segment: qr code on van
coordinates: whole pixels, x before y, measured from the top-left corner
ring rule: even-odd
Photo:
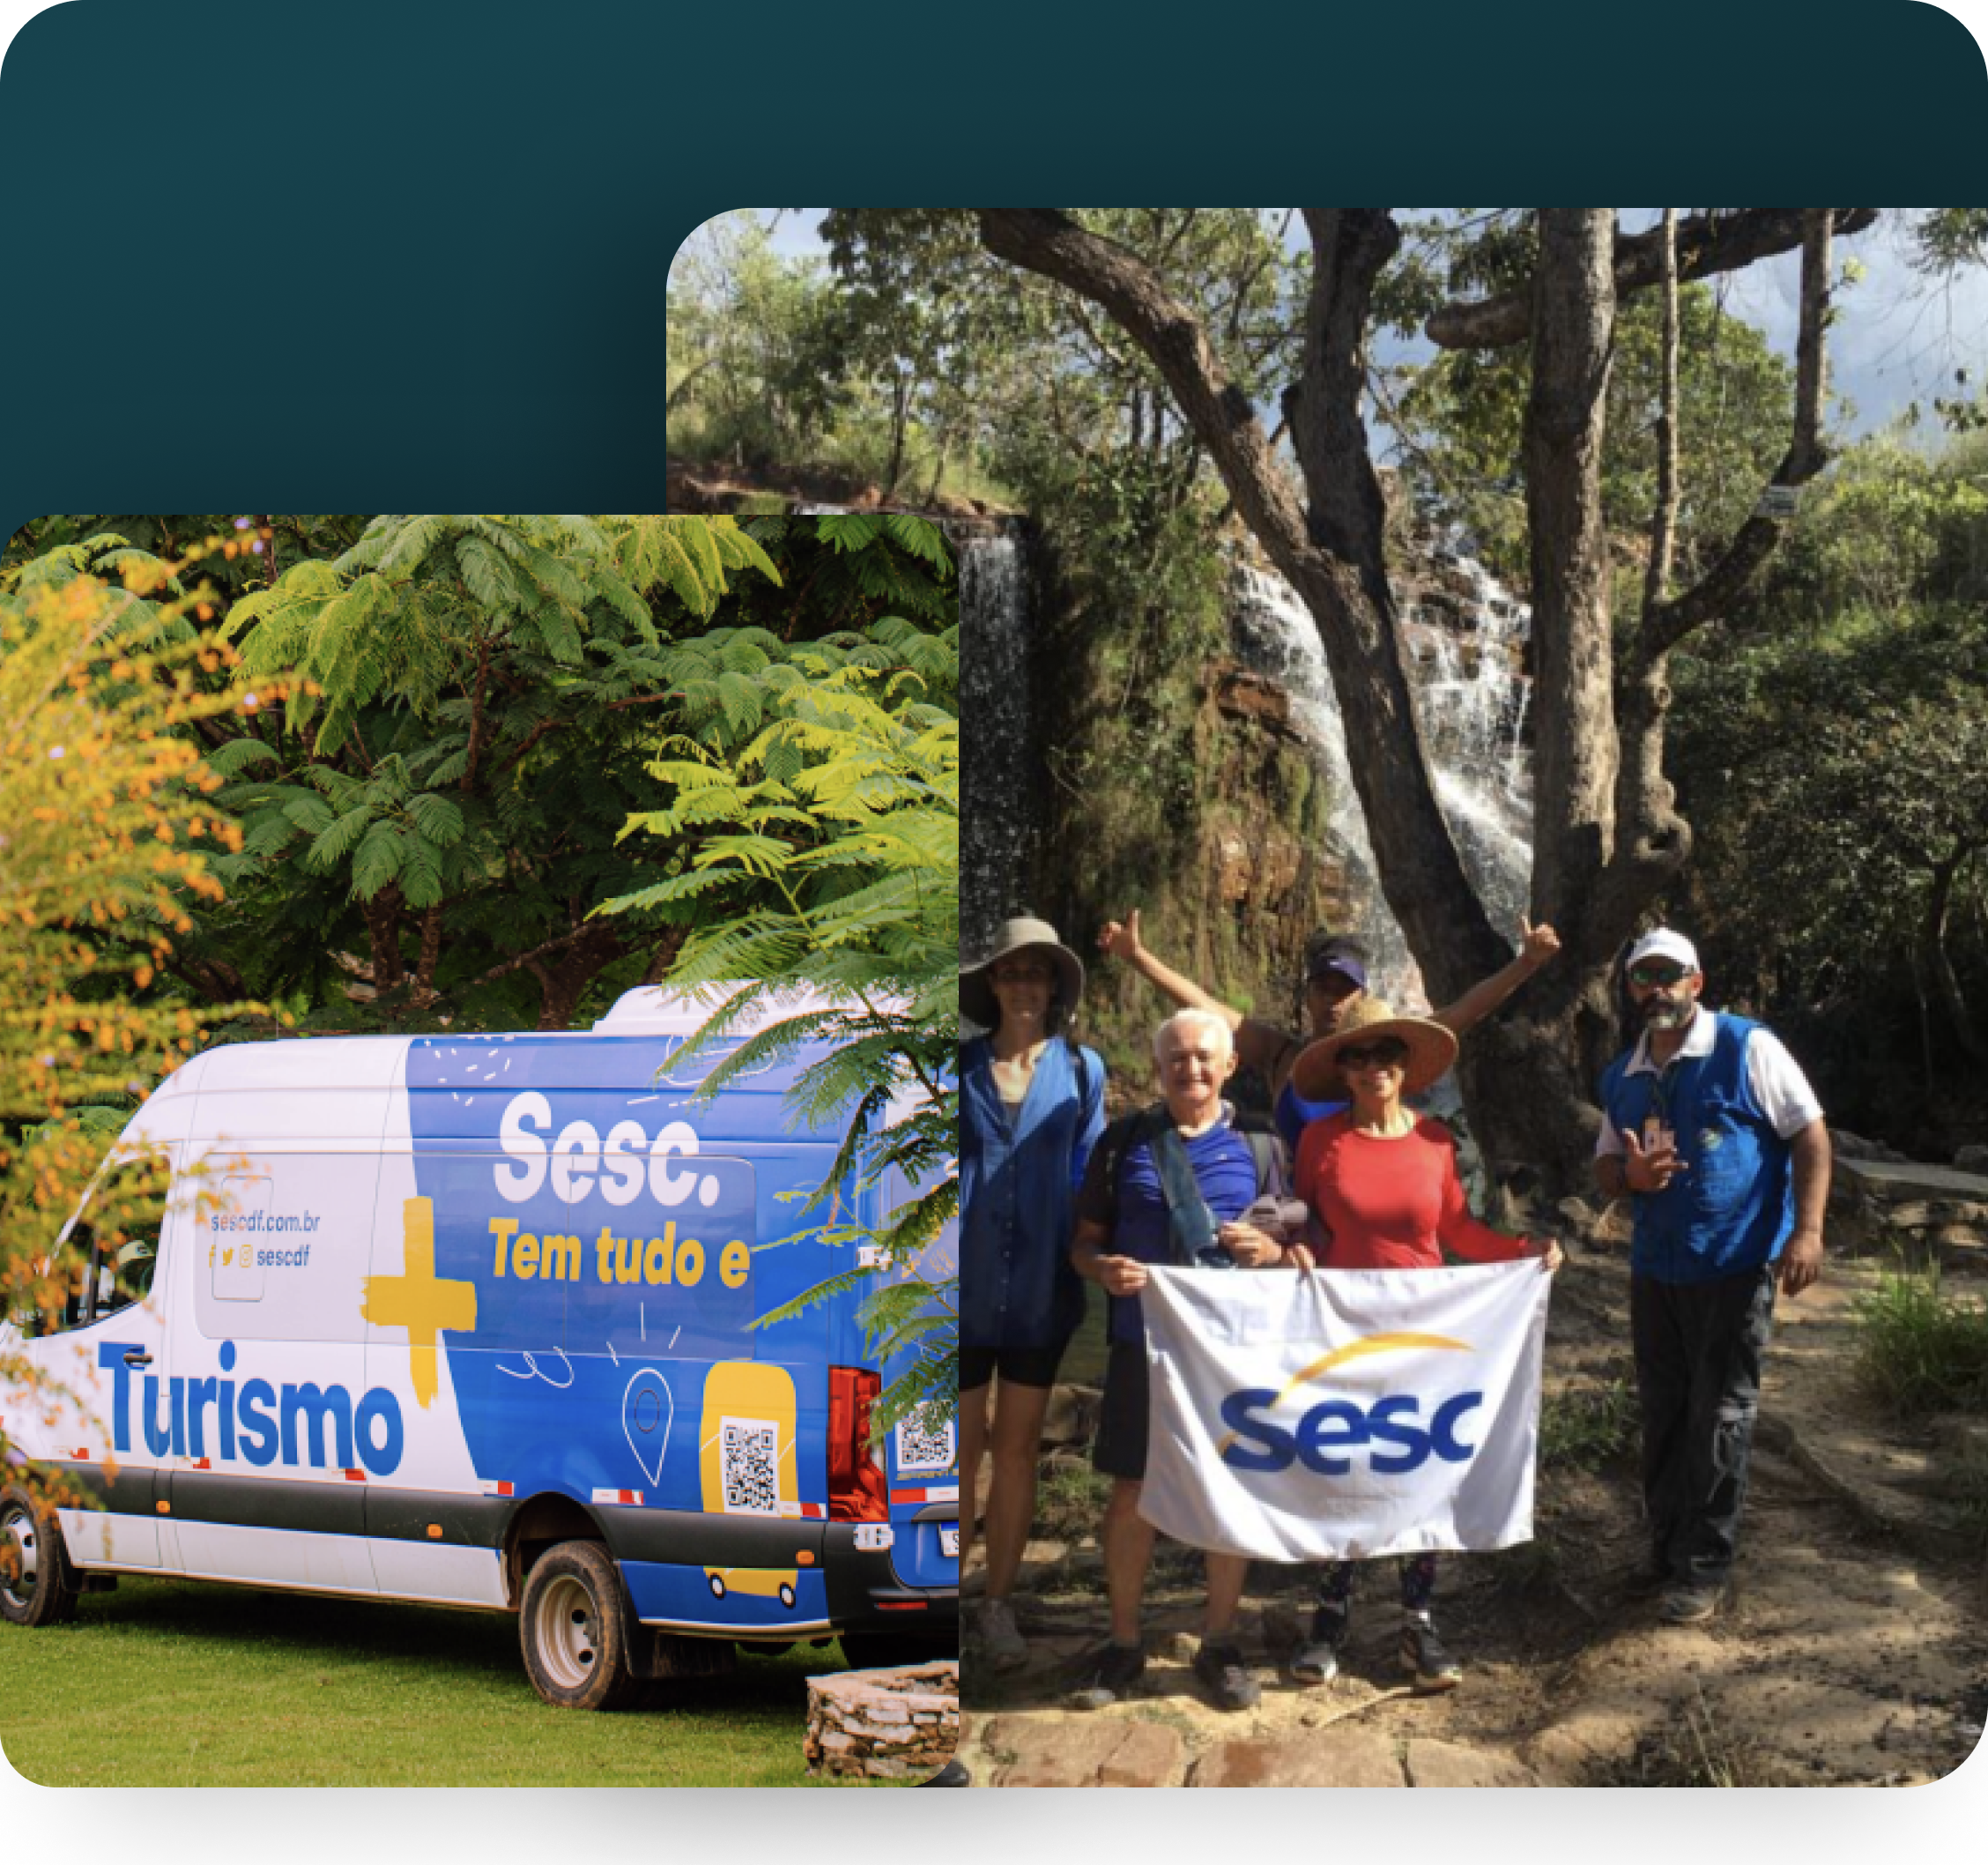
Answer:
[[[954,1422],[932,1408],[911,1415],[894,1427],[897,1471],[904,1476],[948,1474],[955,1460]]]
[[[765,1421],[738,1421],[728,1419],[723,1422],[720,1439],[723,1507],[725,1512],[746,1512],[770,1515],[778,1513],[778,1436],[775,1423]]]

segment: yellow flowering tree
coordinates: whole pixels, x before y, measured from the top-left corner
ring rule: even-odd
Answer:
[[[112,1139],[162,1077],[192,1052],[204,1029],[248,1007],[198,1009],[171,995],[161,970],[175,936],[189,930],[189,900],[219,898],[209,851],[240,847],[240,832],[210,801],[221,780],[204,768],[191,729],[198,721],[269,702],[236,684],[231,653],[187,619],[202,599],[182,588],[180,569],[103,536],[35,561],[0,590],[0,1384],[46,1406],[60,1396],[19,1351],[25,1341],[59,1326],[80,1289],[53,1248],[63,1222],[90,1189],[95,1240],[113,1252],[164,1196],[159,1169],[145,1164],[97,1179]],[[41,1502],[73,1499],[50,1475],[23,1464],[0,1427],[4,1482],[30,1489]]]

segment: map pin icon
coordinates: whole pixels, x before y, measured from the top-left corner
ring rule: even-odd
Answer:
[[[624,1394],[623,1422],[625,1433],[638,1462],[652,1486],[659,1483],[674,1409],[670,1388],[661,1374],[653,1368],[642,1368],[633,1376]]]

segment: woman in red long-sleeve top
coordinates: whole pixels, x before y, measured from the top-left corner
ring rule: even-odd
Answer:
[[[1298,1094],[1312,1101],[1349,1096],[1346,1111],[1306,1127],[1298,1149],[1294,1191],[1310,1208],[1323,1234],[1317,1252],[1293,1252],[1302,1267],[1331,1269],[1441,1268],[1445,1251],[1483,1263],[1539,1256],[1549,1273],[1561,1261],[1556,1241],[1509,1237],[1480,1222],[1470,1213],[1456,1164],[1454,1141],[1443,1123],[1418,1115],[1403,1098],[1431,1085],[1455,1060],[1457,1039],[1444,1026],[1426,1020],[1395,1016],[1387,1005],[1369,997],[1339,1031],[1301,1054],[1291,1075]],[[1435,1556],[1427,1552],[1401,1558],[1402,1664],[1421,1690],[1454,1689],[1463,1673],[1436,1638],[1428,1607],[1435,1575]],[[1324,1570],[1309,1641],[1292,1665],[1300,1681],[1322,1683],[1335,1675],[1347,1633],[1354,1562],[1340,1560]]]

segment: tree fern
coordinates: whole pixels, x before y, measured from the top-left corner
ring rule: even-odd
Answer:
[[[768,1021],[718,1059],[698,1092],[709,1098],[742,1074],[820,1042],[829,1047],[795,1075],[787,1101],[797,1120],[843,1123],[836,1155],[804,1207],[832,1215],[804,1235],[834,1242],[857,1235],[835,1217],[843,1190],[876,1185],[893,1167],[906,1173],[915,1194],[867,1236],[879,1250],[876,1266],[830,1278],[760,1325],[854,1287],[871,1289],[863,1314],[872,1352],[915,1356],[879,1408],[879,1431],[909,1411],[956,1396],[956,1265],[934,1248],[957,1209],[957,1088],[948,1071],[957,1033],[958,724],[925,702],[957,687],[956,652],[920,635],[919,666],[908,667],[904,623],[880,635],[797,648],[783,662],[760,643],[707,638],[666,657],[683,684],[692,734],[665,739],[649,769],[669,795],[664,806],[629,817],[624,836],[664,836],[691,844],[689,870],[608,903],[599,912],[722,901],[723,917],[701,919],[680,955],[671,981],[681,990],[725,986],[686,1048],[714,1051],[766,1002]],[[823,520],[853,550],[876,534],[877,519]],[[803,986],[826,995],[831,1009],[782,1009]],[[755,678],[738,664],[748,646],[770,657]],[[909,1103],[909,1118],[886,1129],[885,1111]],[[726,681],[748,681],[755,701],[751,709]],[[705,687],[712,714],[699,719]],[[765,720],[744,732],[750,711]]]

